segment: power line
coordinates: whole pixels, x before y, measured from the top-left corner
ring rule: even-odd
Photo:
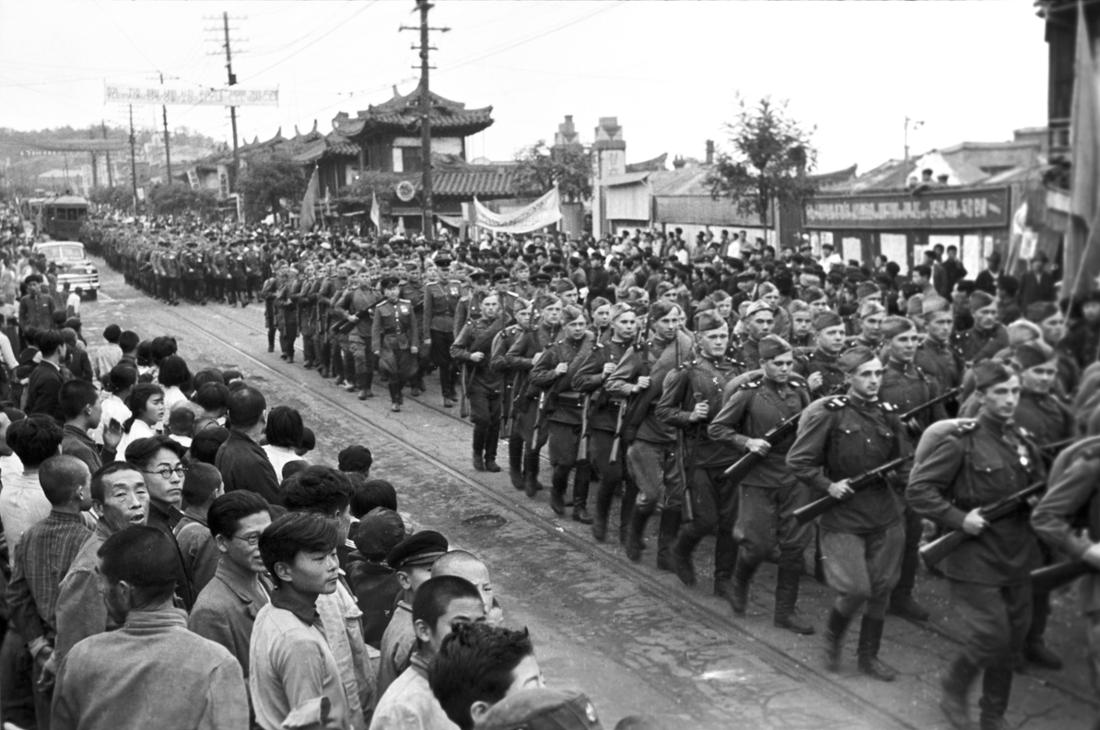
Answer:
[[[377,3],[379,0],[372,0],[359,8],[347,19],[342,21],[320,36],[289,54],[289,55],[257,72],[250,74],[254,77],[257,77],[295,57],[304,51],[330,35],[358,16],[370,7]]]

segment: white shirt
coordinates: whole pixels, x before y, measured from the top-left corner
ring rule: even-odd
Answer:
[[[79,316],[81,301],[80,295],[75,292],[70,292],[66,300],[66,313],[71,308],[74,316]]]
[[[277,478],[280,482],[282,481],[283,467],[289,462],[303,460],[292,448],[288,447],[276,446],[268,444],[261,447],[271,463]]]

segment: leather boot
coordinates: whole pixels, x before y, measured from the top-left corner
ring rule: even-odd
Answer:
[[[541,487],[538,482],[539,462],[538,452],[526,452],[524,458],[524,491],[529,498],[534,498]]]
[[[671,555],[674,572],[683,584],[690,587],[696,585],[697,579],[692,557],[693,552],[701,538],[696,535],[691,529],[690,522],[679,534],[671,549]]]
[[[972,725],[969,714],[969,695],[970,689],[980,668],[960,654],[953,662],[941,681],[942,693],[939,705],[951,726],[957,730],[972,730]]]
[[[657,566],[659,570],[673,571],[674,567],[671,556],[671,548],[678,535],[682,514],[679,509],[663,509],[660,516],[658,537]]]
[[[813,626],[800,620],[796,608],[801,572],[800,568],[779,566],[777,577],[777,582],[775,598],[774,625],[802,635],[812,635],[815,631]]]
[[[884,620],[870,617],[865,615],[862,619],[857,653],[859,670],[864,674],[882,681],[891,682],[896,679],[897,672],[892,668],[879,660],[877,656],[880,646],[884,625]]]
[[[610,510],[615,484],[602,479],[596,494],[595,513],[592,529],[593,538],[602,543],[606,540]]]
[[[486,466],[482,454],[474,450],[472,458],[472,463],[475,470],[480,472],[485,470]]]
[[[642,540],[646,525],[655,508],[654,504],[639,505],[635,504],[632,510],[625,544],[627,557],[634,563],[640,561],[642,551],[644,547]]]
[[[1064,666],[1061,658],[1048,648],[1044,641],[1044,636],[1051,609],[1049,593],[1034,594],[1032,620],[1025,641],[1024,655],[1029,663],[1049,670],[1060,670]]]
[[[834,607],[829,616],[824,634],[825,642],[825,668],[831,672],[839,671],[841,652],[845,634],[851,621],[851,617],[845,616]]]
[[[550,504],[552,509],[557,516],[565,516],[565,492],[568,486],[568,480],[571,467],[557,466],[552,469],[552,484],[550,496]]]
[[[732,581],[731,592],[727,599],[735,615],[744,615],[746,611],[749,593],[749,587],[753,576],[757,568],[757,565],[749,565],[747,561],[739,557],[735,565]]]
[[[1013,679],[1013,672],[1011,667],[994,667],[985,668],[982,683],[982,696],[979,702],[980,712],[980,730],[1002,730],[1007,727],[1004,717],[1008,705]]]
[[[593,524],[593,520],[587,510],[587,504],[591,475],[591,467],[587,461],[577,462],[573,488],[573,502],[572,519],[582,524]]]
[[[508,451],[509,473],[512,487],[521,492],[524,488],[523,467],[523,459],[524,443],[522,439],[517,437],[510,437],[508,443]]]
[[[637,501],[638,489],[628,475],[622,482],[622,492],[620,506],[620,520],[619,535],[620,543],[625,547],[627,543],[627,539],[633,508]],[[644,539],[640,539],[640,544],[643,550],[646,546]]]

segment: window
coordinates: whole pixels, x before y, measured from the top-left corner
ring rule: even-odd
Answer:
[[[400,148],[402,157],[402,168],[404,172],[416,172],[421,171],[422,167],[421,162],[421,149],[414,147],[405,147]]]

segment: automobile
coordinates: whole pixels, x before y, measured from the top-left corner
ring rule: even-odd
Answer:
[[[57,268],[57,284],[59,292],[63,290],[65,283],[69,283],[70,292],[79,287],[82,293],[82,298],[97,299],[100,285],[100,276],[97,268],[86,256],[83,243],[76,241],[50,241],[35,243],[33,252],[44,256],[48,263],[54,263]]]

